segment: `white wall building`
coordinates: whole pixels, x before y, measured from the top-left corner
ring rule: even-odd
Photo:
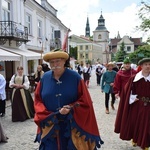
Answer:
[[[11,77],[16,71],[17,66],[23,66],[24,70],[24,74],[29,75],[35,72],[37,65],[41,63],[40,59],[42,58],[43,54],[55,48],[60,48],[68,29],[57,17],[57,10],[46,1],[48,0],[41,0],[41,4],[34,0],[0,0],[0,65],[4,68],[0,70],[0,71],[5,77],[8,82]],[[4,54],[7,53],[7,55]]]

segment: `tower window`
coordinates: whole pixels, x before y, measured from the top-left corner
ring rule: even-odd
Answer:
[[[102,37],[100,33],[98,36],[98,39],[101,39]]]

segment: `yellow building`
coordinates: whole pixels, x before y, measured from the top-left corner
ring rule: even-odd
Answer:
[[[101,45],[94,42],[88,38],[84,36],[80,36],[80,37],[75,35],[71,35],[69,41],[69,45],[72,47],[77,47],[77,50],[78,60],[76,61],[81,62],[81,61],[85,63],[88,61],[91,61],[92,65],[93,64],[98,61],[101,62],[103,62],[102,57],[102,47]]]

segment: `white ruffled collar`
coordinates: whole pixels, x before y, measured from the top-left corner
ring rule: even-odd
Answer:
[[[141,71],[137,73],[135,77],[133,82],[139,81],[142,77],[143,78],[147,81],[147,80],[150,81],[150,74],[146,77],[142,75],[142,71]]]

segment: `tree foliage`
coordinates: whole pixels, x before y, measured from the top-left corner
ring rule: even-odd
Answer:
[[[122,42],[120,48],[117,52],[115,57],[114,58],[116,62],[123,62],[124,58],[126,57],[126,53],[124,49],[125,49],[125,45],[124,42]]]
[[[132,53],[129,54],[129,57],[133,63],[137,64],[139,60],[146,57],[150,57],[150,45],[142,45],[144,46],[139,46],[137,50]]]
[[[73,58],[77,59],[77,47],[73,47],[69,46],[70,50],[70,57],[75,57]]]
[[[150,30],[150,1],[148,0],[146,1],[142,1],[141,3],[141,7],[139,11],[138,15],[141,21],[141,22],[140,26],[135,27],[137,28],[137,29],[145,32],[145,33]],[[150,41],[150,37],[146,40]]]

